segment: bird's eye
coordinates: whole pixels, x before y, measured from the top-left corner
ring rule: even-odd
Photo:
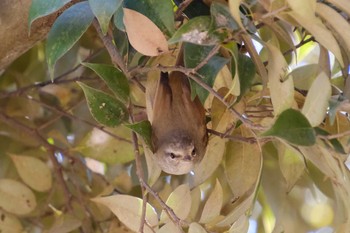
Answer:
[[[173,159],[177,158],[176,157],[174,153],[170,153],[170,157]]]
[[[196,155],[196,151],[194,147],[191,153],[192,156],[195,156]]]

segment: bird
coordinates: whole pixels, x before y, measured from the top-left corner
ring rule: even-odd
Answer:
[[[188,173],[202,160],[206,151],[208,140],[208,135],[206,125],[206,113],[204,108],[198,97],[191,99],[191,91],[189,79],[185,74],[179,71],[174,71],[170,73],[161,71],[153,100],[153,106],[151,123],[152,127],[152,144],[154,152],[154,157],[162,170],[167,173],[175,175],[180,175]],[[183,52],[181,48],[175,65],[183,65]]]

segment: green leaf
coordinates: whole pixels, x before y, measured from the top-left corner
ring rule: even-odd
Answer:
[[[115,13],[114,12],[113,21],[114,24],[119,30],[124,31],[125,31],[125,26],[123,22],[124,13],[123,10],[123,4],[121,4],[117,9]]]
[[[331,144],[333,148],[337,153],[346,154],[346,153],[342,145],[339,141],[338,139],[330,139],[329,141]],[[327,131],[321,128],[317,127],[315,129],[316,134],[319,135],[326,136],[330,135]]]
[[[83,63],[81,64],[93,70],[97,75],[103,79],[109,88],[121,101],[126,102],[127,102],[129,98],[130,90],[128,80],[124,74],[119,70],[113,66],[102,64]]]
[[[31,8],[30,8],[28,20],[28,26],[29,30],[31,28],[31,24],[37,19],[41,17],[46,16],[58,10],[63,7],[66,3],[70,2],[70,0],[32,0]]]
[[[247,56],[240,53],[239,52],[238,61],[238,69],[240,84],[240,95],[238,98],[237,103],[241,97],[242,99],[242,97],[251,86],[256,72],[255,65],[251,58]]]
[[[215,23],[217,28],[224,27],[230,29],[234,31],[239,29],[239,26],[235,20],[232,16],[229,8],[225,5],[217,2],[213,2],[210,9],[212,17]]]
[[[119,101],[106,93],[90,87],[85,84],[78,82],[78,83],[83,90],[91,113],[95,120],[104,125],[109,127],[113,127],[117,126],[127,119],[128,115],[126,107]]]
[[[106,34],[108,30],[109,24],[112,16],[116,11],[122,4],[122,0],[102,0],[104,1],[96,0],[89,0],[89,3],[92,11],[98,20],[99,24],[101,25],[101,29],[104,35],[105,34]]]
[[[81,2],[74,5],[62,13],[57,19],[53,25],[48,35],[46,46],[46,57],[50,76],[53,78],[53,73],[55,64],[59,58],[61,58],[79,39],[91,24],[94,16],[87,1]]]
[[[185,24],[180,27],[168,41],[169,44],[173,44],[182,41],[188,42],[196,44],[207,45],[212,45],[216,43],[217,42],[217,38],[210,34],[211,18],[208,16],[199,16],[201,17],[197,17],[190,20]]]
[[[184,47],[184,54],[185,66],[189,68],[194,68],[204,60],[208,55],[213,48],[212,46],[203,46],[194,44],[186,43]],[[229,60],[216,55],[214,55],[205,65],[198,70],[198,73],[204,77],[203,81],[211,87],[213,86],[216,77],[218,73],[222,68]],[[197,94],[202,104],[205,101],[209,94],[210,93],[198,84],[191,80],[191,84],[192,98]]]
[[[151,125],[149,121],[143,121],[132,124],[125,124],[126,127],[132,130],[141,136],[148,147],[152,148],[151,136],[152,134],[152,129]]]
[[[280,114],[272,128],[261,135],[264,136],[275,136],[284,139],[293,144],[304,146],[310,146],[315,144],[316,139],[316,135],[314,130],[311,126],[306,117],[300,112],[296,110],[292,109],[288,109]]]
[[[166,34],[167,36],[171,37],[175,30],[175,25],[172,2],[169,0],[156,1],[154,0],[137,0],[139,1],[131,0],[124,0],[124,7],[137,11],[149,18],[154,23],[160,28],[162,32]]]

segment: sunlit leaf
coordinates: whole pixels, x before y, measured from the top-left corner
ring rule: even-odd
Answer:
[[[191,199],[190,190],[188,184],[183,184],[179,186],[178,186],[170,195],[167,200],[166,203],[170,208],[172,208],[177,217],[181,219],[186,219],[186,218],[190,212],[191,206]],[[169,222],[170,220],[167,214],[163,211],[162,211],[160,219],[161,222]]]
[[[331,89],[331,84],[329,78],[322,71],[318,76],[313,83],[308,93],[303,107],[301,112],[305,115],[308,120],[313,127],[317,126],[322,123],[325,117],[328,108],[332,90]]]
[[[37,204],[36,199],[33,192],[29,188],[23,184],[17,181],[9,179],[0,179],[0,208],[1,208],[10,213],[21,215],[27,214],[31,212],[35,209]]]
[[[78,82],[78,83],[83,90],[91,113],[95,120],[104,125],[111,127],[117,126],[127,119],[128,115],[126,108],[121,102],[106,93],[88,86],[84,83]]]
[[[138,232],[141,221],[141,216],[143,203],[142,199],[135,197],[127,195],[113,195],[115,196],[104,197],[100,197],[92,199],[94,201],[102,204],[109,208],[118,218],[120,221],[133,231]],[[147,203],[146,206],[146,220],[148,224],[144,226],[144,233],[151,233],[157,230],[158,220],[157,214],[154,209],[151,205]],[[154,230],[150,229],[149,225],[150,226],[154,227]]]
[[[158,1],[150,0],[141,0],[137,1],[131,0],[124,0],[124,5],[125,7],[139,12],[147,17],[152,20],[155,25],[160,28],[162,32],[163,32],[169,37],[174,33],[175,29],[175,23],[173,13],[173,3],[169,0]]]
[[[63,12],[56,20],[51,29],[48,35],[46,46],[46,56],[50,77],[53,78],[53,73],[55,64],[59,58],[61,58],[80,38],[90,25],[94,17],[94,16],[87,1],[75,4],[68,9]]]
[[[97,0],[89,0],[89,3],[92,11],[98,20],[102,30],[103,34],[106,34],[108,30],[109,24],[112,16],[116,11],[118,7],[122,4],[122,0],[105,0],[101,1]]]
[[[229,185],[233,194],[236,198],[240,197],[250,190],[255,186],[259,179],[260,174],[262,165],[262,157],[261,150],[258,144],[250,144],[243,142],[239,142],[229,141],[226,148],[225,155],[225,161],[224,165],[226,178]],[[242,125],[233,135],[236,135],[237,133],[243,137],[252,137],[252,135],[247,128]]]
[[[191,190],[191,200],[192,200],[190,213],[187,219],[189,221],[195,221],[197,218],[198,211],[202,203],[201,196],[201,191],[200,186],[198,186]]]
[[[149,121],[142,121],[132,124],[125,124],[125,126],[129,128],[135,132],[140,135],[145,142],[148,147],[149,145],[149,148],[152,148],[152,143],[151,139],[152,133],[152,129],[151,125]]]
[[[123,127],[119,127],[115,129],[110,129],[109,132],[119,137],[121,139],[118,139],[100,130],[95,128],[91,132],[87,133],[85,137],[78,143],[76,147],[71,150],[75,151],[79,151],[83,156],[95,159],[108,164],[125,163],[132,161],[134,158],[133,147],[131,141],[131,131]]]
[[[28,26],[29,30],[31,28],[31,24],[37,19],[44,16],[48,15],[58,10],[63,7],[66,3],[70,2],[72,0],[32,0],[32,1],[29,13],[28,22]]]
[[[157,56],[168,51],[168,44],[166,39],[163,33],[150,19],[138,12],[130,9],[124,8],[124,16],[123,20],[130,44],[140,53],[149,56]]]
[[[315,132],[305,116],[300,112],[296,110],[292,109],[288,109],[280,114],[272,128],[261,135],[264,136],[275,136],[286,140],[291,143],[298,145],[306,146],[310,146],[314,144],[316,140]]]
[[[241,0],[229,0],[229,9],[231,13],[231,14],[235,21],[238,25],[239,27],[243,29],[244,27],[241,21],[239,6],[240,7]]]
[[[203,159],[202,160],[193,170],[194,176],[191,176],[191,186],[197,187],[196,186],[202,183],[211,176],[222,161],[222,158],[224,154],[226,140],[219,137],[212,137],[209,141],[207,148],[206,154],[205,154]]]
[[[154,155],[150,148],[143,143],[143,147],[147,165],[148,180],[148,184],[151,185],[153,185],[158,179],[162,171],[156,160]]]
[[[194,44],[186,43],[184,47],[184,56],[185,66],[189,68],[194,68],[204,60],[208,56],[210,52],[213,48],[212,46],[203,46]],[[211,87],[213,86],[216,76],[222,68],[228,61],[228,60],[220,56],[214,55],[205,65],[198,70],[198,73],[202,75],[203,77],[202,81],[209,85]],[[198,95],[201,102],[204,103],[209,94],[210,93],[198,84],[191,80],[191,84],[192,96]]]
[[[52,185],[52,175],[50,170],[47,164],[36,158],[28,156],[23,156],[11,154],[11,158],[14,163],[19,174],[21,178],[28,186],[37,191],[42,192],[48,191]]]
[[[177,42],[183,41],[201,45],[210,45],[215,44],[216,41],[217,43],[217,38],[210,34],[209,29],[210,31],[211,19],[209,16],[200,16],[194,18],[190,20],[185,24],[180,27],[168,41],[169,44],[173,44]]]
[[[285,110],[291,107],[294,101],[294,89],[293,80],[290,78],[284,80],[287,64],[280,50],[274,46],[266,43],[266,48],[268,49],[269,55],[269,60],[267,68],[268,70],[268,86],[270,90],[271,99],[274,109],[275,116],[279,114]]]
[[[215,187],[213,190],[205,204],[203,208],[201,217],[199,221],[201,223],[208,223],[210,222],[220,215],[221,207],[222,209],[223,199],[223,191],[220,183],[217,179],[216,182]]]
[[[288,78],[293,78],[293,80],[295,87],[301,90],[309,90],[318,73],[320,69],[318,64],[308,64],[304,66],[300,66],[294,69],[293,70],[287,77]]]
[[[347,12],[348,15],[350,15],[350,2],[346,0],[329,0],[327,1],[333,4],[341,9],[346,12]]]
[[[228,232],[229,233],[235,233],[248,232],[249,224],[249,218],[245,215],[241,215],[237,221],[231,226]]]
[[[93,70],[100,77],[105,81],[110,90],[112,90],[115,95],[123,102],[127,102],[127,101],[129,97],[130,90],[128,81],[126,77],[121,71],[114,67],[109,65],[99,64],[85,63],[81,63],[85,66]]]
[[[16,217],[12,215],[1,210],[0,211],[0,217],[1,215],[0,222],[0,232],[9,233],[21,233],[23,232],[23,228],[21,223],[19,219]]]
[[[167,223],[158,230],[157,233],[170,233],[168,232],[175,233],[180,233],[184,232],[180,230],[178,226],[177,226],[171,221]]]

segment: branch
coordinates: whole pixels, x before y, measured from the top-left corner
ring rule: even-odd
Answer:
[[[34,128],[29,127],[21,122],[14,119],[9,116],[5,113],[1,111],[0,112],[0,120],[13,127],[14,128],[18,129],[27,134],[34,137],[48,152],[49,157],[53,165],[56,175],[58,181],[61,186],[64,193],[64,197],[66,202],[66,206],[69,212],[72,212],[73,210],[72,206],[70,204],[71,195],[69,191],[68,187],[64,179],[62,171],[61,166],[57,160],[55,154],[56,151],[64,151],[64,150],[56,146],[51,144]]]
[[[95,18],[93,21],[93,25],[107,50],[111,58],[112,62],[115,66],[120,68],[124,74],[127,74],[127,68],[122,57],[116,48],[115,44],[113,42],[113,38],[110,32],[108,31],[106,35],[104,35],[98,22]]]
[[[184,0],[179,6],[176,12],[175,13],[175,19],[178,19],[182,14],[185,9],[191,4],[193,0]]]

